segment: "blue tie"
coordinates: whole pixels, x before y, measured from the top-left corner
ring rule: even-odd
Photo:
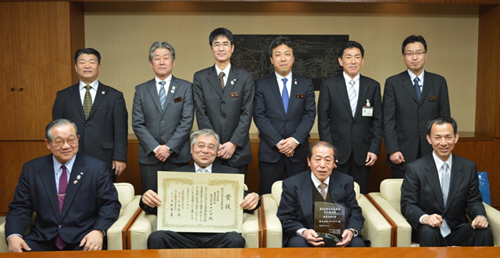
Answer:
[[[164,85],[167,83],[164,81],[160,81],[159,83],[161,86],[159,94],[161,106],[163,111],[163,109],[164,109],[166,97],[166,93],[164,87]]]
[[[419,101],[421,97],[421,92],[419,84],[419,80],[420,81],[418,77],[414,77],[416,78],[412,81],[414,81],[414,85],[417,95]]]
[[[283,82],[282,99],[285,112],[285,114],[287,114],[287,110],[289,101],[289,97],[286,85],[287,81],[287,78],[283,78],[282,80]]]

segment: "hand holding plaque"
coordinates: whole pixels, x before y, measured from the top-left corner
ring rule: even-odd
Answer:
[[[318,235],[323,238],[323,241],[327,247],[336,247],[336,244],[342,241],[342,234],[345,228],[345,208],[342,206],[334,203],[324,202],[315,202],[315,230]]]

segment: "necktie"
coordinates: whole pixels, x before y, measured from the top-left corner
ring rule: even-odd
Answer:
[[[319,186],[319,187],[321,190],[321,194],[324,200],[326,200],[327,191],[326,193],[327,184],[323,183],[322,182]]]
[[[443,197],[443,199],[445,207],[446,207],[449,190],[450,180],[450,174],[447,163],[443,163],[442,168],[442,176],[441,185]],[[448,236],[451,232],[451,230],[447,224],[446,220],[443,217],[443,222],[440,229],[442,237],[443,236],[444,237]]]
[[[283,78],[282,80],[283,82],[282,99],[285,112],[285,114],[287,114],[287,110],[289,101],[289,97],[286,85],[287,81],[287,78]]]
[[[197,170],[201,173],[206,173],[209,171],[205,168],[200,168]]]
[[[221,85],[222,90],[224,90],[225,87],[224,80],[225,73],[224,72],[220,72],[218,78],[219,76],[219,80]]]
[[[416,78],[412,81],[414,81],[414,85],[418,99],[419,101],[421,97],[421,92],[419,84],[419,80],[420,81],[418,77],[414,77]]]
[[[91,95],[89,91],[91,87],[90,85],[87,85],[83,87],[87,90],[86,91],[84,98],[83,108],[86,120],[88,117],[90,113],[92,105],[92,100]]]
[[[58,194],[59,210],[60,214],[61,214],[66,194],[68,182],[67,183],[68,179],[67,170],[66,168],[63,164],[61,167],[63,171],[59,179],[59,187]],[[55,244],[57,248],[62,249],[66,246],[66,244],[62,238],[58,235],[55,240]]]
[[[356,108],[358,100],[357,94],[355,88],[355,82],[354,80],[350,80],[349,84],[351,85],[349,89],[349,97],[351,109],[353,117],[354,117],[356,110]]]
[[[163,111],[165,105],[166,95],[165,87],[164,87],[166,83],[165,81],[160,81],[159,84],[161,85],[159,94],[161,106]]]

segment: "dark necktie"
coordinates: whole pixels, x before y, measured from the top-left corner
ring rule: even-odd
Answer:
[[[221,85],[221,89],[224,90],[225,87],[224,80],[225,73],[224,72],[220,72],[218,78],[219,76],[219,80]]]
[[[419,84],[419,80],[420,81],[418,77],[414,77],[416,78],[412,81],[414,81],[414,85],[418,99],[419,101],[421,97],[421,92]]]
[[[287,81],[287,78],[283,78],[282,80],[283,82],[282,99],[285,112],[285,114],[287,114],[287,110],[289,101],[289,97],[286,85]]]
[[[327,192],[326,193],[327,184],[323,183],[322,182],[319,186],[319,187],[321,190],[321,194],[324,200],[326,200]]]
[[[166,98],[166,94],[165,87],[164,87],[166,83],[165,81],[160,81],[159,84],[161,85],[159,95],[161,106],[163,111],[165,104]]]
[[[92,105],[92,100],[91,95],[89,91],[91,87],[90,85],[87,85],[83,87],[86,89],[86,92],[84,96],[83,110],[84,110],[85,117],[87,120],[90,113]]]
[[[60,214],[61,214],[66,194],[68,182],[68,178],[67,171],[66,167],[63,165],[61,167],[63,171],[59,179],[58,201],[59,205],[59,210]],[[66,246],[66,244],[62,238],[58,235],[55,240],[55,244],[57,248],[61,250],[62,249]]]

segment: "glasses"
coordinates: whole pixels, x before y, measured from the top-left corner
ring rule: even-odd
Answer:
[[[404,54],[405,56],[410,57],[414,56],[415,54],[417,57],[421,57],[424,53],[425,55],[426,51],[419,51],[415,52],[408,52]]]
[[[347,62],[351,62],[353,60],[356,62],[360,62],[362,58],[363,57],[359,55],[353,56],[349,55],[341,58]]]
[[[52,144],[56,147],[61,147],[66,143],[72,146],[76,144],[78,140],[77,138],[71,137],[73,138],[63,139],[57,139],[52,141]]]
[[[195,144],[198,148],[203,149],[206,147],[209,149],[207,150],[214,151],[215,151],[217,147],[215,146],[217,145],[212,144],[208,144],[208,145],[204,143],[197,143]]]
[[[230,43],[225,41],[226,42],[219,43],[221,42],[216,42],[212,44],[213,48],[218,48],[222,46],[224,48],[228,48],[230,47]]]

